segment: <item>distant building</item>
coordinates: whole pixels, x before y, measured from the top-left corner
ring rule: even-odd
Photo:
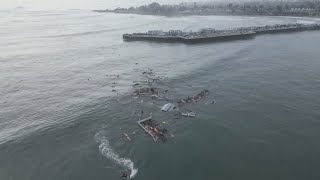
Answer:
[[[313,15],[317,14],[316,13],[316,10],[311,8],[291,8],[289,12],[295,14],[310,15],[308,16]]]
[[[211,28],[204,28],[206,29],[201,29],[200,32],[204,34],[213,33],[216,31],[215,29]]]
[[[181,35],[184,33],[180,30],[172,30],[168,31],[168,34],[172,36],[176,36]]]
[[[151,30],[147,32],[149,33],[147,34],[154,35],[164,35],[164,32],[161,30]]]
[[[315,11],[314,9],[308,8],[291,8],[290,12],[291,10],[291,12],[306,13],[311,13]]]

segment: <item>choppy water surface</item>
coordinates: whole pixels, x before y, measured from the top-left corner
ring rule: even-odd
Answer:
[[[219,43],[190,45],[142,42],[123,42],[121,37],[122,33],[143,32],[152,29],[181,29],[186,31],[209,27],[220,29],[233,27],[285,23],[314,23],[318,19],[279,17],[228,17],[222,16],[173,18],[131,15],[99,14],[87,11],[47,11],[0,11],[0,94],[0,179],[22,180],[65,179],[76,180],[99,179],[120,179],[120,171],[130,170],[132,178],[144,180],[171,179],[229,179],[319,179],[320,152],[320,60],[319,41],[320,35],[319,31],[260,36],[250,40]],[[159,112],[166,100],[152,100],[148,98],[132,98],[132,82],[143,79],[142,71],[152,68],[155,75],[163,77],[162,82],[158,85],[161,91],[169,90],[168,100],[174,102],[180,98],[190,96],[204,89],[210,90],[210,95],[202,101],[185,107],[198,113],[195,119],[172,119],[170,114]],[[145,117],[151,111],[157,120],[168,122],[167,128],[174,137],[169,137],[166,143],[157,144],[136,125],[142,109]],[[121,136],[124,131],[134,140],[130,142]],[[214,100],[217,104],[210,104]]]

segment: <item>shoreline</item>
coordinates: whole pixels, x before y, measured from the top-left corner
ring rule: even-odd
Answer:
[[[301,16],[283,15],[270,15],[252,14],[181,14],[169,15],[159,14],[145,13],[141,13],[123,12],[118,12],[102,10],[92,10],[93,12],[100,13],[104,13],[121,14],[136,15],[147,16],[169,17],[167,18],[175,17],[186,17],[199,16],[203,17],[210,16],[234,16],[253,17],[285,17],[302,18],[314,18],[320,20],[320,16]]]

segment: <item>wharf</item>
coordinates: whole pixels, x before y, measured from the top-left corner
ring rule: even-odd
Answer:
[[[224,41],[240,39],[246,39],[255,37],[256,35],[265,34],[283,33],[292,32],[307,31],[316,30],[320,30],[320,24],[277,24],[277,25],[245,27],[236,28],[224,30],[217,30],[209,28],[210,29],[202,29],[197,32],[185,32],[178,30],[171,30],[167,32],[164,32],[160,30],[150,31],[143,33],[124,34],[122,38],[126,41],[145,41],[168,42],[175,42],[190,43],[205,42]]]

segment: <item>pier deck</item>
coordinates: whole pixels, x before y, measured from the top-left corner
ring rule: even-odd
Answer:
[[[252,38],[256,36],[256,35],[265,34],[283,33],[292,32],[306,31],[315,30],[320,30],[320,24],[282,24],[284,25],[277,24],[279,25],[265,26],[243,27],[231,29],[223,30],[207,29],[203,29],[197,32],[185,32],[178,30],[173,30],[165,32],[159,30],[155,31],[149,31],[146,33],[142,33],[124,34],[123,39],[127,41],[145,41],[168,42],[174,42],[191,43],[213,41],[225,41],[239,39],[243,39]]]

